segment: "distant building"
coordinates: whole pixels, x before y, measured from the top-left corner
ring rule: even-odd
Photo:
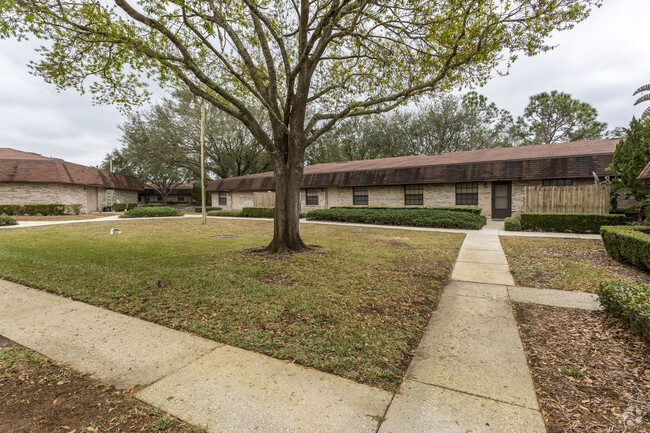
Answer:
[[[301,188],[301,211],[338,206],[480,206],[485,217],[499,219],[520,213],[523,208],[523,195],[525,186],[547,186],[588,185],[594,183],[593,173],[602,177],[610,174],[605,170],[611,163],[618,139],[614,139],[500,148],[420,156],[414,156],[320,164],[305,167]],[[207,188],[213,193],[213,202],[226,209],[239,209],[246,206],[257,206],[268,202],[275,188],[273,172],[215,180]]]
[[[167,202],[174,202],[191,204],[192,200],[193,183],[184,183],[174,187],[171,192],[167,195]],[[162,196],[154,187],[152,183],[147,182],[144,186],[144,190],[138,194],[138,202],[143,204],[156,203],[162,202]]]
[[[648,163],[642,171],[638,177],[639,180],[650,180],[650,162],[648,162]]]
[[[29,204],[62,204],[67,205],[82,204],[82,212],[93,212],[116,203],[137,203],[138,194],[143,188],[137,178],[72,163],[56,158],[45,157],[38,154],[7,148],[0,148],[0,204],[24,205]]]

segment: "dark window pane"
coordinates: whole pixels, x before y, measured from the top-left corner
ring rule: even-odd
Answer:
[[[478,205],[478,182],[467,182],[465,183],[456,183],[456,205]]]
[[[423,193],[424,187],[421,185],[404,185],[404,205],[423,205]]]
[[[221,206],[223,206],[227,205],[227,193],[225,192],[219,192],[218,204]]]
[[[366,187],[353,187],[353,205],[368,205],[368,188]]]
[[[306,190],[306,205],[318,205],[318,189],[316,188],[310,188]]]

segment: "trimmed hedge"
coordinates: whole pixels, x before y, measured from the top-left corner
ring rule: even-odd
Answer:
[[[206,212],[222,210],[222,208],[221,207],[207,206],[206,207]],[[202,207],[196,207],[194,208],[195,212],[201,213],[202,211]]]
[[[136,203],[114,203],[112,206],[113,211],[120,212],[132,209],[137,207],[139,205]]]
[[[510,217],[506,217],[504,220],[504,230],[507,231],[521,231],[522,229],[521,218],[516,216],[512,216]]]
[[[604,246],[608,253],[614,258],[623,262],[628,262],[645,270],[650,272],[650,226],[603,226],[600,231]]]
[[[634,332],[650,343],[650,284],[645,284],[634,282],[602,282],[598,290],[599,299],[604,308],[616,316],[621,318]]]
[[[207,212],[208,217],[209,216],[219,216],[238,217],[242,217],[242,213],[241,210],[215,210]]]
[[[18,215],[22,215],[24,214],[24,210],[23,206],[17,205],[0,205],[0,215],[14,216]]]
[[[130,210],[121,215],[120,218],[133,218],[156,217],[161,217],[180,216],[184,214],[178,209],[167,207],[137,207]]]
[[[16,225],[18,224],[16,220],[8,216],[0,216],[0,226],[5,226]]]
[[[25,214],[32,216],[39,214],[43,216],[57,215],[61,215],[65,214],[66,206],[62,204],[25,204],[24,209]]]
[[[472,213],[477,215],[481,215],[482,208],[478,207],[464,206],[440,207],[426,207],[420,206],[410,207],[399,207],[377,206],[333,206],[332,209],[377,209],[381,210],[386,209],[412,210],[431,209]]]
[[[67,213],[73,215],[79,215],[83,206],[82,204],[70,204],[72,205],[67,205],[66,208]]]
[[[339,221],[358,223],[429,227],[467,229],[480,229],[487,223],[484,216],[469,212],[463,212],[437,209],[432,208],[331,208],[310,211],[307,215],[307,219],[314,220]]]
[[[590,214],[568,213],[522,213],[520,216],[522,229],[530,231],[564,232],[587,233],[598,233],[601,227],[605,225],[624,225],[626,221],[625,215],[609,214]]]
[[[243,207],[241,211],[241,217],[260,218],[274,218],[275,208],[271,207]]]

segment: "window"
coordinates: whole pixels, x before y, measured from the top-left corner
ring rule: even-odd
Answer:
[[[185,201],[185,196],[181,195],[178,195],[178,201]]]
[[[542,186],[568,186],[573,185],[573,179],[546,179],[542,180]]]
[[[353,187],[353,205],[368,205],[368,187]]]
[[[404,185],[404,205],[423,205],[423,189],[424,189],[422,185]]]
[[[318,194],[319,190],[316,188],[309,188],[307,189],[306,190],[306,205],[318,205]]]
[[[221,206],[223,206],[227,205],[227,193],[225,192],[219,192],[218,200],[218,204]]]
[[[467,182],[465,183],[456,183],[456,205],[478,205],[478,182]]]

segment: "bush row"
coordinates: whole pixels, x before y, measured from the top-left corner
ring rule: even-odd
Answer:
[[[59,204],[27,204],[25,205],[0,205],[0,215],[14,216],[27,215],[41,215],[45,216],[56,215],[62,215],[66,213],[73,214],[77,214],[80,212],[82,205],[80,204],[67,205]]]
[[[650,343],[650,284],[645,284],[634,282],[602,282],[598,290],[599,299],[604,308],[616,316],[621,318],[630,328],[648,342]]]
[[[605,214],[590,214],[568,213],[521,213],[521,230],[559,232],[598,233],[601,227],[605,225],[624,225],[626,221],[625,215]]]
[[[222,210],[222,208],[221,207],[207,206],[206,207],[206,212]],[[196,207],[194,208],[195,212],[201,213],[202,211],[202,207]]]
[[[207,212],[208,217],[209,216],[219,216],[238,217],[242,217],[242,211],[240,210],[215,210]]]
[[[12,218],[8,216],[0,216],[0,227],[3,226],[16,225],[18,224],[17,221]]]
[[[462,212],[429,208],[381,208],[377,209],[369,208],[332,208],[313,210],[306,215],[309,220],[317,220],[338,221],[358,223],[410,226],[469,229],[480,229],[487,223],[484,216],[468,212]]]
[[[507,231],[521,231],[522,229],[521,218],[517,216],[512,216],[504,219],[504,230]]]
[[[650,271],[650,226],[603,226],[600,231],[604,246],[608,253],[617,260],[630,263],[643,269]]]
[[[174,208],[166,207],[137,207],[126,212],[119,217],[124,218],[133,218],[154,217],[158,217],[181,216],[183,213],[179,210]]]
[[[482,208],[478,207],[464,206],[440,207],[424,207],[420,206],[410,207],[400,207],[378,206],[333,206],[332,209],[375,209],[379,210],[388,209],[411,210],[432,209],[472,213],[477,215],[481,215]]]
[[[241,217],[260,218],[274,218],[275,208],[271,207],[243,207],[241,211]]]
[[[132,209],[137,207],[139,203],[114,203],[112,206],[113,211],[119,212]]]

